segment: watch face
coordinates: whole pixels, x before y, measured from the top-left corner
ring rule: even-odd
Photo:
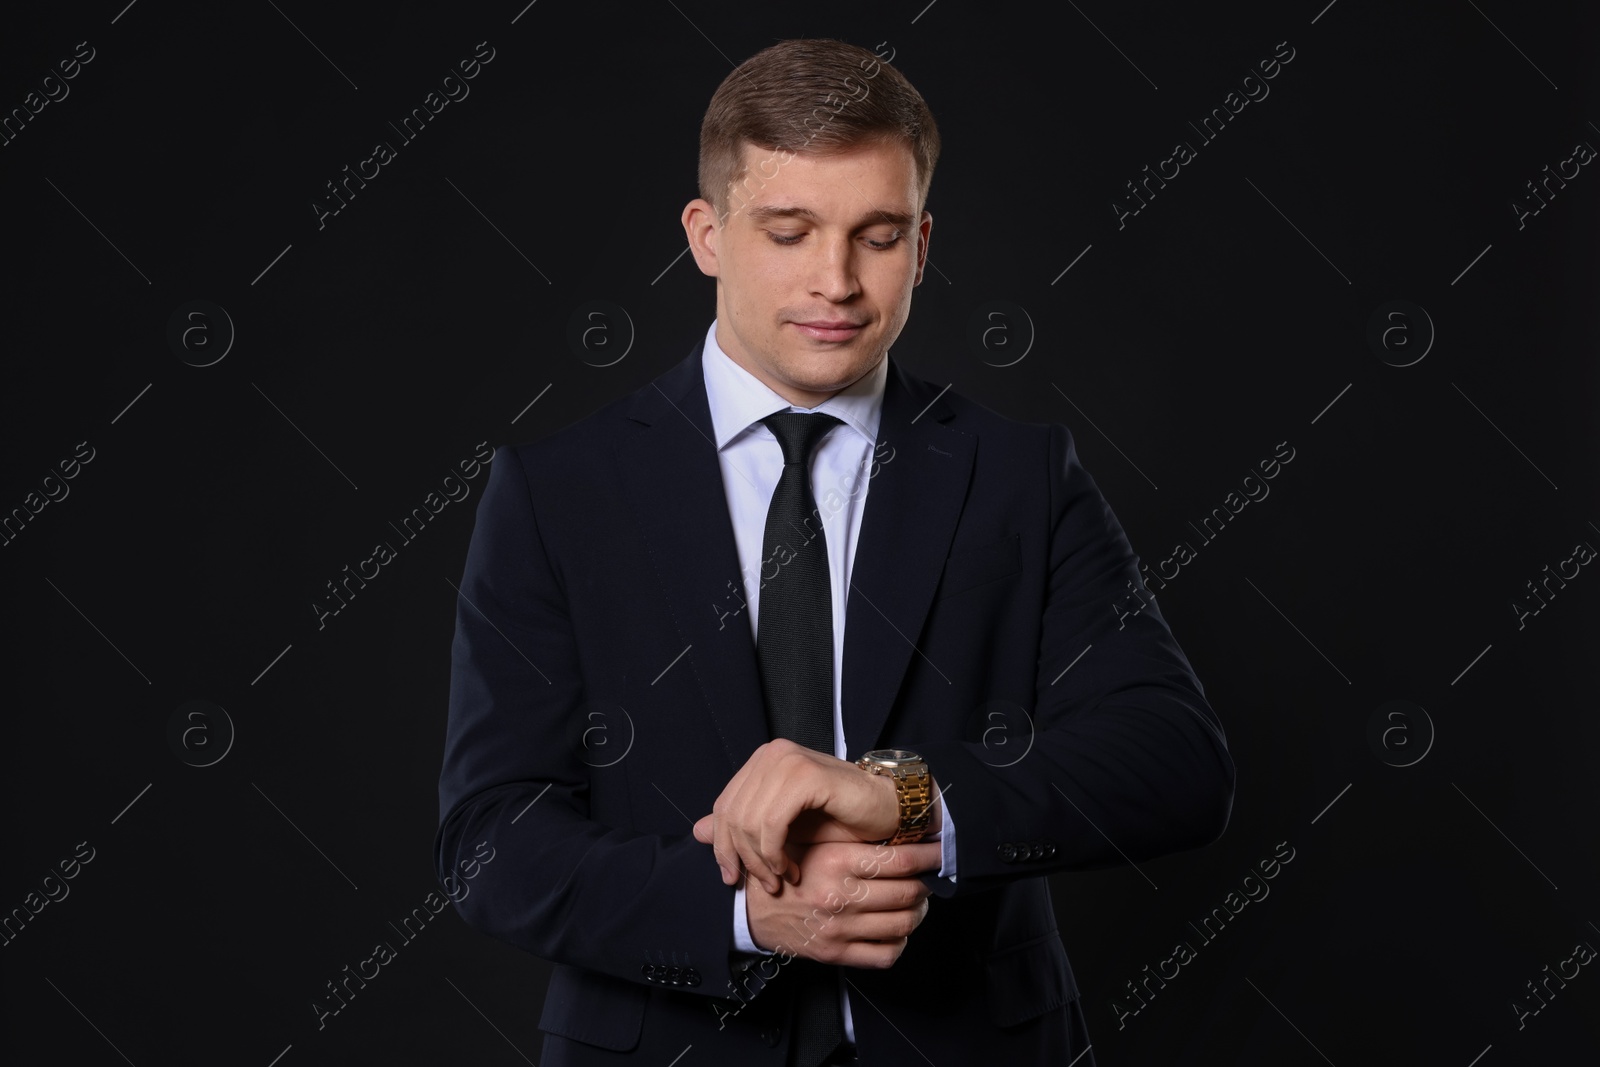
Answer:
[[[894,766],[922,762],[922,757],[918,754],[908,750],[891,748],[874,750],[865,753],[863,758],[887,765]]]

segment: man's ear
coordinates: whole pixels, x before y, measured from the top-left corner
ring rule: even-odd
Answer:
[[[926,262],[931,232],[932,220],[931,212],[923,210],[918,226],[918,241],[916,274],[913,285],[921,285]]]
[[[722,231],[714,205],[701,198],[697,198],[687,204],[681,217],[690,249],[701,272],[707,276],[720,277],[717,247]]]

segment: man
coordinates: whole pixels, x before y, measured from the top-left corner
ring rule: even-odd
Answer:
[[[832,40],[777,43],[739,66],[715,93],[701,130],[700,193],[681,216],[697,265],[716,280],[716,320],[684,359],[648,386],[537,443],[500,449],[481,500],[458,603],[436,861],[441,879],[476,876],[458,909],[468,924],[556,964],[541,1016],[544,1067],[628,1062],[772,1064],[1092,1064],[1084,1018],[1045,875],[1146,859],[1215,840],[1227,822],[1235,775],[1218,721],[1156,606],[1118,607],[1141,587],[1137,558],[1063,427],[1016,423],[908,373],[890,354],[926,265],[932,219],[925,205],[940,142],[925,102],[900,73],[862,49]],[[475,865],[468,851],[487,841],[495,861]]]

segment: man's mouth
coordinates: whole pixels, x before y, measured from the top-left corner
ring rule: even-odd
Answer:
[[[813,339],[828,342],[836,342],[847,341],[855,338],[864,327],[864,323],[856,323],[849,320],[812,320],[792,323],[800,332]]]

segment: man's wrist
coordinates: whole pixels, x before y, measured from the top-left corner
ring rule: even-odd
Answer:
[[[879,825],[885,827],[881,840],[890,840],[898,833],[901,825],[899,791],[892,776],[868,772],[872,778],[882,781],[879,787],[882,794],[881,806],[885,814],[884,819]],[[930,798],[928,804],[929,821],[921,839],[941,833],[943,826],[943,808],[939,786],[930,773],[928,777]],[[913,816],[920,813],[912,812]]]
[[[876,783],[883,799],[879,805],[886,811],[886,822],[880,821],[879,825],[886,828],[879,838],[883,840],[891,840],[899,830],[900,820],[898,789],[892,778],[887,775],[874,774],[867,772]]]

